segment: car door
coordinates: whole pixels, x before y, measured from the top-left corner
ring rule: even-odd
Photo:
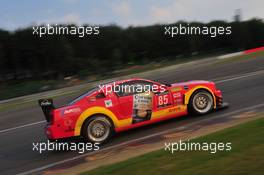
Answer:
[[[173,105],[172,100],[171,94],[170,91],[166,90],[167,91],[155,93],[154,97],[156,102],[155,107],[157,110],[165,108],[170,107]]]
[[[123,119],[130,118],[132,118],[132,122],[133,124],[145,121],[151,119],[151,115],[153,106],[153,96],[151,92],[149,90],[152,84],[151,82],[148,82],[140,80],[133,80],[135,81],[131,81],[120,84],[118,89],[122,89],[123,91],[116,92],[117,96],[118,96],[119,106],[119,111],[122,116]],[[145,87],[148,86],[148,88],[143,88],[141,87]]]
[[[131,117],[133,112],[132,107],[133,109],[133,94],[124,93],[124,94],[119,95],[118,98],[119,107],[118,107],[121,120],[122,119],[126,119]]]
[[[171,109],[174,105],[171,91],[170,90],[166,88],[164,91],[159,91],[155,93],[154,94],[153,108],[154,116],[153,114],[153,119],[155,118],[166,117],[166,116],[171,114],[174,111],[171,111]]]

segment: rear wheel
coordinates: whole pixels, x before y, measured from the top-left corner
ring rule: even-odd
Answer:
[[[83,130],[83,135],[87,141],[89,141],[95,143],[99,143],[101,144],[105,142],[111,137],[113,132],[113,128],[112,124],[106,117],[102,116],[95,116],[85,122]]]
[[[212,95],[208,92],[204,90],[199,90],[195,92],[194,93],[191,97],[189,101],[189,105],[188,107],[190,112],[197,115],[200,115],[208,113],[211,111],[212,111],[214,103]]]

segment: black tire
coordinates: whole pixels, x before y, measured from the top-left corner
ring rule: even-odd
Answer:
[[[192,114],[197,115],[201,115],[206,114],[212,111],[213,110],[214,102],[213,97],[210,92],[209,92],[205,90],[196,90],[192,95],[189,101],[188,108],[189,112]]]
[[[86,121],[85,122],[82,128],[82,134],[86,141],[89,142],[102,144],[107,142],[111,137],[113,134],[114,128],[112,123],[107,117],[99,115],[98,116],[94,116],[89,119]]]

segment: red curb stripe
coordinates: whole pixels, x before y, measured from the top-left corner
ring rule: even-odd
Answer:
[[[246,50],[242,53],[245,54],[247,54],[256,52],[261,51],[263,51],[264,49],[264,47],[259,47],[257,48]]]

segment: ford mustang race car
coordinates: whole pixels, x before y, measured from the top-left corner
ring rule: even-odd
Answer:
[[[83,136],[87,141],[99,143],[106,142],[115,132],[119,132],[168,119],[186,115],[189,113],[196,115],[202,115],[221,108],[227,105],[223,100],[221,91],[217,89],[213,82],[205,81],[192,81],[181,83],[168,84],[166,85],[149,80],[137,78],[111,82],[100,85],[90,90],[63,107],[55,108],[52,99],[40,99],[39,103],[44,113],[47,123],[45,130],[48,138],[53,140],[77,136]]]

